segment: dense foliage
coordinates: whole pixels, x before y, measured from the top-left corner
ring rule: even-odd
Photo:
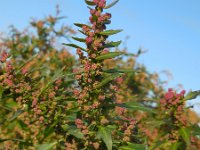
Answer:
[[[106,26],[110,24],[111,13],[104,13],[104,10],[113,6],[119,1],[117,0],[110,4],[106,4],[106,0],[85,0],[91,15],[89,19],[90,24],[75,23],[83,37],[73,37],[77,33],[67,25],[59,26],[59,22],[65,17],[60,17],[58,10],[55,16],[49,16],[43,20],[35,21],[31,22],[31,29],[21,32],[12,27],[8,36],[1,37],[0,48],[0,141],[0,149],[36,149],[40,150],[55,149],[77,150],[84,149],[91,150],[95,149],[100,150],[148,150],[152,150],[156,149],[161,150],[196,150],[200,149],[200,137],[199,118],[191,109],[186,106],[186,101],[196,98],[200,93],[199,91],[192,91],[186,94],[184,90],[179,92],[172,89],[165,91],[162,83],[159,78],[158,74],[153,74],[148,72],[145,66],[137,63],[137,58],[141,53],[140,49],[137,54],[127,53],[126,49],[119,49],[120,41],[109,41],[107,38],[122,31],[123,30],[106,30]],[[86,48],[73,44],[62,44],[58,41],[69,40],[69,38],[79,42],[85,43]],[[69,46],[75,48],[78,58],[72,55],[67,49]]]

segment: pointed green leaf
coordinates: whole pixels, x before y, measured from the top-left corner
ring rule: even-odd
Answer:
[[[88,5],[92,6],[96,5],[93,1],[87,0],[85,0],[85,3]]]
[[[87,35],[87,34],[81,30],[77,30],[84,35],[88,36]]]
[[[55,81],[63,76],[63,73],[62,75],[64,68],[64,67],[58,71],[57,72],[50,80],[46,85],[47,86],[44,86],[41,90],[39,95],[38,96],[38,97],[42,94],[48,89],[52,86]]]
[[[0,143],[4,142],[5,141],[14,141],[25,142],[23,139],[19,139],[13,138],[11,139],[0,139]]]
[[[36,146],[36,150],[52,150],[57,143],[58,142],[55,142],[51,143],[47,143],[39,145]]]
[[[24,66],[30,62],[39,55],[37,54],[34,55],[27,60],[17,69],[16,74],[18,74]]]
[[[25,111],[23,110],[17,110],[14,114],[10,119],[7,120],[9,121],[13,121],[15,119]]]
[[[190,126],[191,134],[195,136],[198,135],[200,135],[200,126],[199,128],[198,124]]]
[[[84,138],[84,136],[80,129],[78,129],[74,126],[70,126],[66,124],[64,125],[62,125],[62,129],[65,131],[67,131],[67,133],[72,135],[77,138],[82,139]]]
[[[70,46],[70,47],[79,48],[84,51],[86,52],[86,49],[83,48],[74,44],[67,44],[63,43],[63,45]]]
[[[121,29],[119,30],[108,30],[100,32],[101,35],[107,35],[107,36],[116,34],[122,31]]]
[[[179,142],[174,142],[176,143],[171,143],[172,145],[171,146],[171,150],[178,150],[181,143]]]
[[[181,128],[179,131],[179,133],[183,139],[187,144],[188,145],[190,145],[190,140],[189,129],[187,128]]]
[[[84,135],[83,134],[80,130],[80,129],[75,128],[77,127],[72,126],[70,128],[69,126],[68,133],[70,134],[76,137],[76,138],[83,139],[84,139]]]
[[[85,42],[85,39],[83,38],[72,37],[72,39],[73,39],[80,42]]]
[[[196,91],[192,91],[187,94],[184,99],[185,100],[191,100],[196,98],[196,97],[200,95],[200,90]]]
[[[106,43],[104,47],[107,48],[115,47],[120,45],[121,43],[121,39],[120,41],[114,42],[112,42]]]
[[[107,20],[102,23],[106,24],[110,24],[112,22],[109,20]]]
[[[154,143],[149,147],[149,150],[154,150],[158,148],[166,142],[164,141],[158,141]]]
[[[119,0],[117,0],[113,1],[110,5],[109,3],[108,5],[103,8],[106,9],[110,8],[116,4]]]
[[[103,140],[107,148],[107,150],[112,150],[112,143],[113,145],[112,140],[111,133],[110,129],[106,127],[100,126],[97,134],[97,138],[99,138]]]
[[[152,113],[156,113],[155,112],[154,110],[143,105],[137,102],[133,101],[131,101],[121,104],[117,104],[121,107],[123,107],[128,109],[129,110],[135,110],[144,111]]]
[[[88,25],[79,23],[74,23],[74,25],[76,25],[78,27],[83,28],[81,27],[86,26],[91,29],[92,28]]]
[[[120,69],[116,68],[112,68],[114,69],[107,69],[103,70],[104,72],[111,73],[134,73],[135,71],[136,70],[130,69],[122,69],[118,68]]]
[[[105,85],[118,77],[119,77],[123,74],[113,74],[109,76],[101,81],[95,88],[96,89],[103,87]]]
[[[96,60],[101,60],[110,59],[124,54],[124,52],[108,52],[108,53],[100,55],[101,56],[96,57]]]
[[[3,90],[3,88],[0,84],[0,102],[2,100]]]
[[[119,150],[146,150],[146,146],[141,144],[136,144],[128,143],[128,145],[119,147]]]

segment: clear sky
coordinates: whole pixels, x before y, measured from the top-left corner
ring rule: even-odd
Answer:
[[[200,0],[166,0],[168,1],[158,0],[120,0],[120,2],[114,7],[108,10],[113,15],[111,28],[118,29],[123,29],[125,30],[121,33],[112,37],[113,40],[124,40],[127,36],[131,36],[127,42],[128,52],[136,52],[140,47],[149,51],[139,58],[139,62],[145,64],[150,71],[160,73],[164,70],[168,70],[173,75],[173,79],[171,79],[167,87],[173,87],[177,88],[181,83],[186,91],[193,90],[200,90],[200,8]],[[22,29],[27,26],[31,17],[38,18],[42,18],[50,14],[55,13],[55,8],[56,4],[60,4],[61,14],[67,16],[66,23],[73,26],[73,22],[78,22],[87,23],[87,21],[89,14],[85,4],[84,5],[84,0],[17,0],[2,0],[0,7],[0,31],[2,32],[8,31],[8,26],[12,24],[16,26],[17,28]],[[196,109],[200,108],[197,104]],[[108,0],[110,3],[112,0]]]

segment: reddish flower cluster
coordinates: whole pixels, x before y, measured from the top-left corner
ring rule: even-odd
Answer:
[[[4,51],[1,53],[0,60],[2,63],[6,62],[6,60],[8,57],[8,53],[5,51]]]
[[[185,90],[182,90],[180,93],[180,94],[175,93],[172,89],[169,89],[167,93],[164,95],[164,99],[161,99],[160,101],[161,105],[166,107],[166,109],[171,107],[172,106],[179,105],[177,104],[182,104],[181,98],[182,99],[184,98]]]
[[[104,8],[106,4],[106,0],[93,0],[94,3],[100,8]]]
[[[173,119],[176,125],[177,124],[186,125],[187,122],[186,117],[183,112],[184,112],[184,108],[185,104],[183,100],[185,92],[185,90],[183,90],[178,94],[171,89],[170,88],[166,94],[165,94],[163,99],[160,100],[161,109],[168,113]]]
[[[179,134],[179,129],[188,126],[187,115],[185,109],[185,103],[184,98],[185,90],[183,90],[179,93],[177,93],[171,89],[170,88],[166,94],[165,94],[163,99],[160,100],[160,109],[164,112],[160,114],[162,114],[162,118],[165,119],[167,118],[170,122],[169,121],[170,125],[168,124],[163,125],[161,130],[163,129],[169,132],[168,133],[165,137],[163,137],[174,143],[181,139],[180,135]]]
[[[123,141],[127,142],[131,141],[131,136],[132,138],[134,127],[135,129],[136,121],[134,119],[130,118],[125,118],[124,116],[123,120],[124,119],[123,129],[124,133],[123,137]]]

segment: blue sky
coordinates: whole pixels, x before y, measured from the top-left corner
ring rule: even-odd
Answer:
[[[139,62],[145,64],[150,71],[160,73],[164,70],[170,71],[174,78],[170,80],[167,87],[173,87],[177,88],[181,83],[186,91],[200,89],[200,36],[200,0],[194,0],[189,1],[185,0],[171,0],[163,1],[153,0],[149,1],[133,0],[120,0],[120,2],[114,7],[108,10],[112,15],[112,24],[109,28],[120,29],[124,29],[124,31],[112,37],[112,40],[124,40],[128,36],[130,37],[127,42],[128,52],[136,52],[140,47],[149,51],[139,58]],[[32,1],[24,0],[19,0],[15,1],[11,0],[1,1],[0,10],[1,10],[0,17],[0,31],[4,32],[8,31],[8,26],[12,24],[16,26],[17,28],[22,29],[27,26],[32,17],[39,19],[50,14],[55,13],[55,8],[56,4],[60,4],[61,14],[67,16],[66,24],[73,26],[73,22],[78,22],[87,23],[87,21],[89,14],[83,0],[36,0]],[[162,75],[165,80],[167,78]],[[107,1],[111,3],[111,0]]]

